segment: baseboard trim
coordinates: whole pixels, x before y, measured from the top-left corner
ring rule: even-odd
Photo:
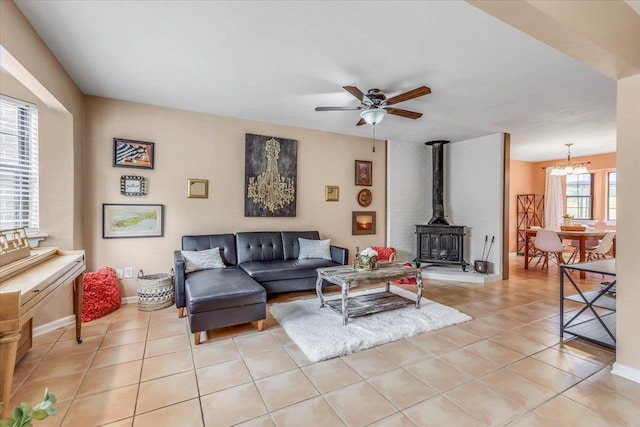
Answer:
[[[75,323],[75,315],[69,315],[51,322],[33,328],[33,337],[40,336],[57,329]],[[130,297],[123,297],[121,300],[121,304],[133,304],[138,302],[138,296],[132,296]]]
[[[640,370],[623,365],[617,362],[616,361],[613,365],[611,372],[613,374],[630,380],[635,382],[640,383]]]
[[[75,315],[69,315],[51,322],[33,328],[33,333],[32,331],[33,338],[47,333],[62,327],[64,327],[75,323]]]
[[[132,296],[128,297],[123,297],[121,301],[122,304],[130,304],[137,303],[138,299],[138,296]]]

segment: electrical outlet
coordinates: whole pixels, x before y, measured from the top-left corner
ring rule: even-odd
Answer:
[[[123,277],[123,271],[120,267],[120,269],[116,269],[116,274],[118,279],[122,279]]]
[[[132,278],[133,274],[133,268],[131,267],[125,267],[124,270],[124,278]]]

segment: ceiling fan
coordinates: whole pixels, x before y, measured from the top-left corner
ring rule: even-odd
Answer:
[[[361,106],[327,107],[316,107],[315,111],[338,111],[361,110],[360,114],[361,118],[356,125],[372,124],[374,125],[380,122],[387,113],[411,119],[417,119],[421,117],[422,113],[397,108],[389,107],[392,105],[426,95],[431,94],[431,89],[426,86],[422,86],[387,99],[386,95],[379,89],[374,88],[369,90],[366,94],[354,86],[344,86],[343,88],[361,102]]]

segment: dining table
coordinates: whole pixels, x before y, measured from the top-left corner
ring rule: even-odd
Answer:
[[[579,241],[579,245],[578,249],[579,253],[579,262],[586,262],[586,240],[601,240],[609,232],[613,232],[616,230],[598,230],[572,231],[558,230],[554,230],[561,240],[575,240]],[[535,253],[533,241],[531,238],[536,236],[538,229],[530,228],[525,231],[525,243],[524,266],[525,270],[529,268],[529,262]],[[580,271],[580,278],[584,279],[586,275],[585,271]],[[612,248],[613,255],[615,258],[615,238]]]

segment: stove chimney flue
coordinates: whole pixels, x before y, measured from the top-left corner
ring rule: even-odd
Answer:
[[[428,225],[450,225],[449,220],[445,217],[444,202],[444,145],[450,142],[445,140],[436,140],[427,142],[424,144],[432,147],[433,182],[432,199],[433,217],[429,220]]]

